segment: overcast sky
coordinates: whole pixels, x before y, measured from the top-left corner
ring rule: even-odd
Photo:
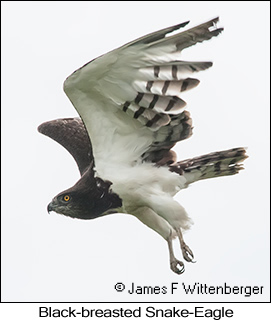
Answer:
[[[149,2],[35,2],[3,2],[2,8],[2,219],[2,300],[7,301],[206,301],[267,301],[269,293],[269,157],[269,6],[268,2],[175,1]],[[185,240],[194,252],[196,263],[186,263],[186,272],[179,277],[169,269],[167,244],[158,234],[146,227],[131,215],[113,215],[90,221],[75,220],[53,213],[47,215],[46,206],[57,193],[73,185],[79,178],[79,172],[71,156],[59,145],[36,131],[37,126],[42,122],[56,118],[76,116],[76,112],[62,90],[63,81],[76,69],[92,59],[145,34],[189,20],[191,26],[201,23],[220,15],[220,24],[226,29],[219,37],[193,47],[184,54],[185,59],[210,60],[214,62],[213,68],[198,75],[201,85],[185,96],[194,124],[194,137],[177,145],[176,149],[179,160],[219,150],[242,146],[248,147],[249,158],[245,162],[245,169],[239,175],[202,181],[179,193],[176,198],[185,208],[194,221],[194,226],[185,235]],[[242,286],[264,286],[263,293],[249,297],[242,295],[187,295],[182,291],[173,294],[138,295],[115,291],[114,285],[120,282],[129,288],[131,284],[153,286],[169,286],[173,282],[188,284],[200,283],[217,286],[224,284]],[[181,258],[176,240],[176,254]]]

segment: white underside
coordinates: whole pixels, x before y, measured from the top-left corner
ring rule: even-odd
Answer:
[[[171,172],[165,167],[155,167],[149,163],[138,163],[130,167],[124,166],[115,168],[113,165],[98,170],[97,175],[112,182],[112,190],[120,196],[123,202],[123,207],[120,212],[131,214],[135,216],[142,222],[157,232],[166,239],[175,233],[175,228],[189,229],[191,221],[183,207],[173,199],[174,195],[180,190],[187,186],[185,177]]]

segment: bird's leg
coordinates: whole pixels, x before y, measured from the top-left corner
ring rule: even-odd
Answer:
[[[193,254],[192,250],[185,244],[182,233],[180,228],[176,228],[177,235],[179,239],[182,252],[184,259],[189,262],[193,262],[194,255]]]
[[[168,239],[167,239],[169,251],[170,261],[170,266],[171,270],[177,274],[181,274],[185,271],[183,262],[179,261],[174,255],[173,248],[172,239],[172,235],[170,235]]]

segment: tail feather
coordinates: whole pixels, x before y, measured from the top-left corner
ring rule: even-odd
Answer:
[[[199,180],[217,177],[237,174],[243,168],[240,162],[243,162],[247,157],[245,148],[234,148],[228,150],[216,152],[185,160],[176,163],[169,166],[170,171],[175,172],[183,176],[187,179],[187,184],[190,184]]]

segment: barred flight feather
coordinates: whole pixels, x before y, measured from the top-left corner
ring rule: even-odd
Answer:
[[[202,71],[207,69],[212,66],[212,62],[195,62],[177,61],[173,61],[166,64],[161,65],[157,65],[149,67],[146,67],[139,69],[139,77],[142,77],[142,79],[147,80],[181,80],[186,73],[190,73]]]
[[[142,81],[134,81],[133,86],[136,91],[141,92],[151,93],[164,96],[179,96],[181,91],[182,92],[183,92],[191,89],[195,87],[199,84],[199,80],[192,78],[188,78],[184,79],[180,79],[179,81],[147,81],[149,82]]]
[[[142,106],[140,106],[133,102],[128,102],[127,100],[123,106],[123,111],[124,111],[130,116],[135,119],[139,121],[144,125],[148,127],[154,131],[158,130],[161,127],[168,124],[170,122],[170,118],[168,115],[164,114],[160,114],[150,109],[147,109]]]
[[[174,160],[170,157],[171,159],[163,159],[163,155],[167,154],[167,150],[168,151],[178,142],[185,139],[189,138],[192,134],[192,120],[188,111],[185,111],[179,115],[173,116],[171,122],[167,125],[161,128],[153,134],[153,143],[143,155],[142,157],[144,161],[149,161],[154,162],[161,166],[161,165],[168,164],[170,160]],[[168,155],[172,157],[172,154]],[[162,156],[160,159],[159,156]]]
[[[176,96],[160,96],[156,94],[150,94],[139,92],[137,96],[134,101],[136,103],[143,107],[148,109],[153,110],[159,113],[172,114],[178,114],[182,112],[184,107],[186,106],[186,102]]]

